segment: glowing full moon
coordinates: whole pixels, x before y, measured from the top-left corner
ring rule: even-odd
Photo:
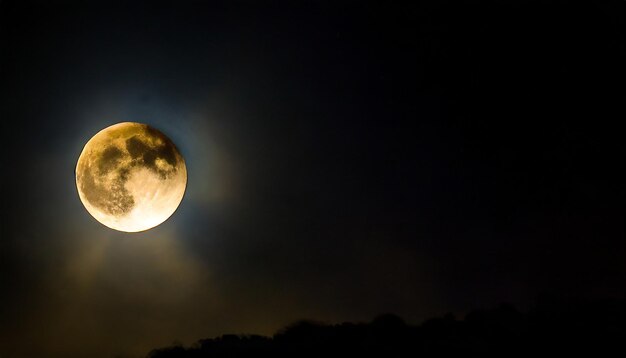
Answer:
[[[80,199],[87,210],[95,219],[109,228],[126,232],[135,232],[147,230],[160,224],[170,217],[180,204],[186,188],[187,174],[185,162],[178,150],[171,140],[159,131],[145,124],[130,122],[124,122],[107,127],[96,134],[88,141],[80,155],[76,168],[76,183]]]

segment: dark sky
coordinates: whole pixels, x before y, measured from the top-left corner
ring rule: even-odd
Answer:
[[[458,314],[508,301],[525,310],[541,295],[590,298],[623,297],[625,276],[624,213],[624,138],[614,125],[624,119],[624,2],[578,4],[562,1],[395,2],[387,1],[186,1],[151,2],[41,1],[0,1],[0,73],[2,137],[2,220],[0,247],[0,357],[136,357],[177,340],[185,343],[226,333],[270,333],[302,317],[326,322],[367,321],[384,312],[394,312],[413,324],[447,312]],[[98,223],[85,210],[76,193],[74,171],[78,155],[89,138],[103,128],[121,121],[147,122],[174,140],[187,161],[189,180],[185,198],[174,215],[159,227],[140,234],[118,233]]]

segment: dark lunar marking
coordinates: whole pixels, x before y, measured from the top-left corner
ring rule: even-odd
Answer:
[[[148,137],[156,138],[160,139],[164,141],[167,141],[168,139],[165,135],[156,129],[146,125],[145,127],[146,135],[150,136]]]
[[[132,166],[142,165],[159,175],[162,179],[166,179],[175,169],[171,170],[164,170],[159,168],[156,164],[156,160],[160,158],[164,160],[174,167],[176,166],[177,162],[176,153],[172,142],[167,139],[164,135],[153,129],[147,129],[150,127],[146,127],[146,136],[152,139],[160,139],[165,144],[157,147],[152,147],[144,141],[139,136],[134,136],[126,140],[126,148],[133,159]]]
[[[168,178],[169,174],[173,171],[170,171],[158,169],[157,172],[160,178],[164,180]]]
[[[167,141],[166,140],[165,145],[156,148],[156,153],[158,158],[161,158],[165,160],[171,165],[175,167],[177,163],[177,159],[173,144],[171,141]]]
[[[122,167],[118,169],[118,172],[119,178],[125,182],[129,179],[130,173],[130,171],[128,167]]]
[[[101,174],[105,174],[116,167],[118,163],[123,156],[123,152],[118,148],[114,146],[110,146],[105,149],[100,156],[98,160],[98,169]]]
[[[112,188],[109,192],[110,194],[109,199],[106,204],[106,211],[116,216],[130,212],[134,205],[134,200],[133,198],[124,187],[125,180],[121,178],[114,180]]]
[[[157,156],[155,151],[151,149],[150,151],[144,153],[143,156],[144,164],[150,169],[154,171],[158,171],[155,162]]]
[[[157,153],[157,157],[165,160],[171,165],[175,167],[177,163],[176,151],[176,147],[172,141],[161,132],[151,127],[146,126],[146,134],[151,137],[159,139],[165,144],[156,148]]]
[[[126,140],[126,148],[130,154],[133,159],[135,159],[141,156],[149,150],[150,150],[149,146],[136,136],[134,136]]]
[[[127,174],[125,178],[121,176],[113,181],[111,189],[97,184],[96,185],[93,175],[89,169],[85,169],[79,179],[81,190],[87,201],[92,205],[100,209],[109,214],[116,216],[121,216],[131,211],[135,204],[132,195],[125,189],[124,184],[127,179]]]

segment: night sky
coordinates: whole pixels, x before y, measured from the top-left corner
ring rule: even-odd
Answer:
[[[0,278],[0,357],[136,357],[177,340],[185,344],[225,333],[269,334],[302,317],[325,322],[364,322],[389,311],[412,323],[449,312],[459,314],[508,302],[523,310],[531,307],[538,297],[624,298],[624,138],[615,124],[624,120],[624,2],[576,4],[565,1],[392,2],[388,1],[185,1],[149,2],[43,1],[0,1],[0,119],[2,123]],[[175,142],[187,162],[188,187],[180,207],[165,223],[147,232],[131,234],[110,230],[91,217],[78,198],[74,169],[83,146],[98,130],[122,121],[144,122],[162,131]]]

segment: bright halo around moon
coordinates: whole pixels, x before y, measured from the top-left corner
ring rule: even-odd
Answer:
[[[187,181],[186,165],[183,158],[172,141],[159,131],[145,124],[130,122],[123,122],[108,127],[95,134],[86,144],[80,155],[76,168],[76,183],[80,199],[88,212],[99,222],[112,229],[127,232],[137,232],[147,230],[160,224],[170,217],[178,207],[184,195]]]

